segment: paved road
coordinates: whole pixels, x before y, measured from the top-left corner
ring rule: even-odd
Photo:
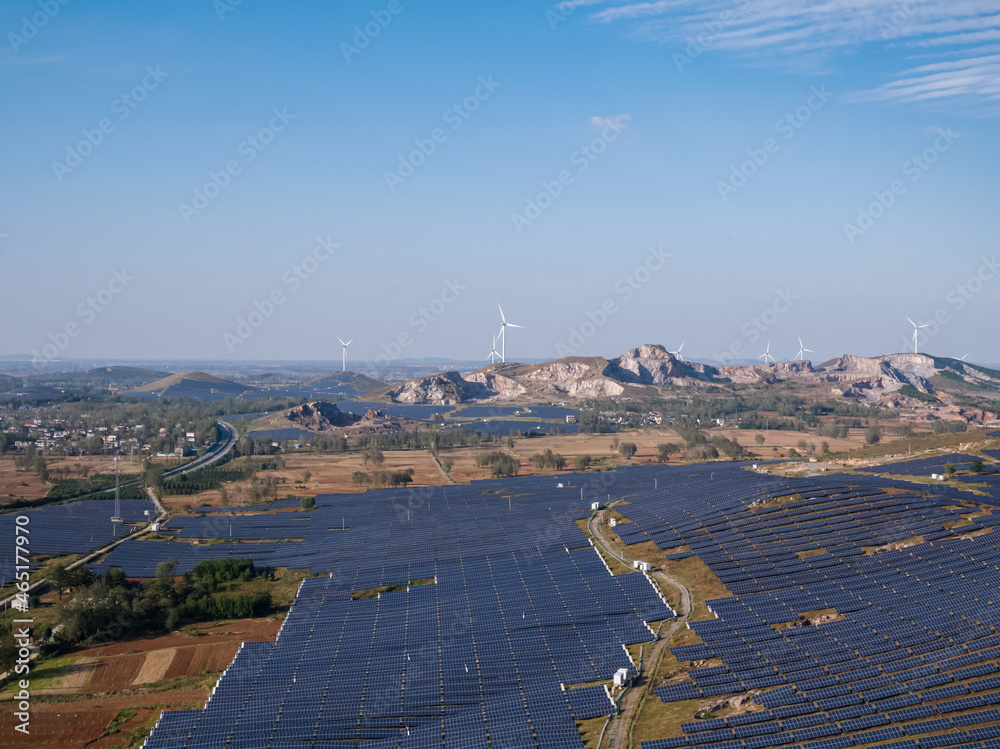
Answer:
[[[219,420],[217,423],[225,433],[207,453],[182,467],[165,472],[162,478],[166,479],[189,473],[218,461],[230,452],[238,440],[238,432],[232,424]]]
[[[687,587],[661,570],[654,569],[652,576],[678,590],[680,595],[680,611],[676,612],[678,617],[665,632],[657,632],[657,640],[644,660],[649,666],[646,670],[646,674],[639,674],[620,705],[620,713],[615,720],[610,736],[609,749],[623,749],[629,745],[630,728],[637,716],[642,699],[653,685],[653,677],[659,664],[663,649],[678,630],[684,626],[692,611],[691,592]],[[632,563],[616,551],[612,540],[605,536],[603,520],[606,511],[600,511],[592,516],[587,525],[595,540],[605,552],[617,559],[628,568]]]

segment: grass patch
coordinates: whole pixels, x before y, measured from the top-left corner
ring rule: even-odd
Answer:
[[[380,594],[393,592],[404,591],[409,587],[434,583],[434,578],[424,578],[416,580],[410,581],[409,585],[382,586],[374,588],[352,592],[351,597],[355,600],[364,600],[378,597]]]
[[[824,548],[817,548],[819,549],[808,550],[804,551],[796,552],[796,556],[803,559],[819,556],[827,554],[827,550]]]
[[[75,657],[62,657],[51,659],[46,661],[33,663],[29,678],[32,691],[58,688],[63,678],[75,671],[74,664],[80,659]],[[18,692],[17,679],[13,679],[1,689],[0,693],[13,693]]]
[[[607,716],[601,716],[585,720],[577,720],[576,725],[580,734],[586,749],[597,749],[597,744],[603,728],[607,720]]]
[[[904,385],[897,391],[900,395],[924,402],[929,403],[940,404],[941,402],[936,396],[920,391],[912,385]]]
[[[115,716],[104,730],[100,737],[103,738],[120,732],[124,724],[136,715],[136,711],[132,708],[125,708],[119,710]]]

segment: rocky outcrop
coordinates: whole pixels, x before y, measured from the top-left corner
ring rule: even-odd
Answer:
[[[509,399],[521,396],[527,393],[527,389],[512,377],[494,372],[492,366],[473,373],[466,378],[466,382],[478,383],[494,393],[497,399]]]
[[[825,381],[848,385],[843,388],[835,388],[834,392],[848,397],[873,401],[895,393],[908,384],[922,393],[934,394],[934,389],[929,380],[939,369],[933,357],[917,354],[896,354],[881,357],[861,357],[846,355],[825,364],[821,370]]]
[[[495,397],[498,393],[482,382],[464,380],[458,372],[452,371],[408,381],[387,391],[385,395],[395,402],[416,405],[454,405],[466,402],[484,400]]]
[[[355,423],[362,418],[352,413],[344,413],[334,404],[323,401],[317,401],[304,404],[292,409],[284,415],[287,420],[312,431],[321,432],[344,427]]]
[[[699,363],[689,363],[677,358],[668,352],[663,346],[647,344],[633,349],[618,357],[610,360],[603,374],[607,377],[624,383],[650,385],[678,385],[687,384],[694,380],[705,381],[713,380],[716,373],[715,368]]]

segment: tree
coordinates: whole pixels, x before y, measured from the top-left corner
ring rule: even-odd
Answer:
[[[64,565],[57,565],[50,573],[48,580],[56,589],[58,594],[59,600],[62,600],[63,589],[69,588],[70,574]]]
[[[385,460],[384,454],[382,452],[377,446],[373,445],[366,450],[366,456],[376,467],[380,467],[384,464]]]
[[[371,478],[367,472],[361,471],[355,471],[352,475],[352,480],[354,484],[358,486],[371,483]]]
[[[314,497],[309,496],[301,497],[300,505],[303,510],[310,511],[316,508],[316,502]]]
[[[302,472],[302,483],[308,483],[311,479],[312,475],[310,470],[307,469]]]
[[[34,469],[43,482],[48,482],[49,478],[49,473],[46,460],[42,455],[36,455],[34,462]]]
[[[630,460],[637,452],[637,447],[635,443],[631,442],[624,442],[619,445],[619,452],[626,460]]]
[[[882,435],[881,429],[877,426],[870,426],[865,433],[865,441],[867,445],[877,445],[881,441]]]
[[[588,469],[593,461],[590,455],[582,455],[580,456],[576,456],[574,460],[574,466],[576,471],[584,471]]]
[[[828,455],[830,452],[830,447],[829,442],[825,440],[821,442],[820,450],[823,455]]]
[[[445,473],[450,475],[450,473],[454,465],[454,461],[449,458],[441,458],[440,463],[442,468]]]
[[[765,438],[763,434],[759,433],[755,435],[755,441],[756,445],[761,446],[765,443]]]
[[[953,475],[956,471],[955,465],[951,463],[947,463],[944,467],[945,474],[949,476]]]
[[[680,446],[675,443],[662,443],[657,445],[658,457],[658,461],[661,463],[669,462],[669,459],[672,454],[680,452]]]

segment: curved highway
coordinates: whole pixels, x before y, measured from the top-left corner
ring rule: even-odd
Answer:
[[[189,473],[216,462],[226,455],[235,445],[238,439],[238,432],[232,424],[220,420],[216,422],[226,434],[213,445],[206,454],[181,467],[164,472],[163,478],[167,479]]]

